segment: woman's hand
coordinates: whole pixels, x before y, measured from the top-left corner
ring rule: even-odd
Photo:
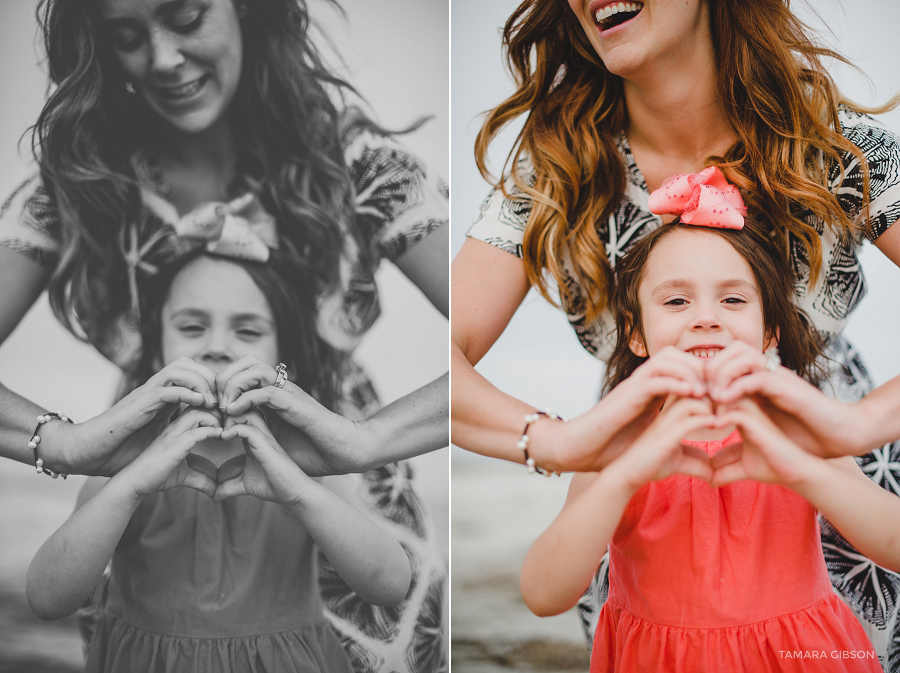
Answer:
[[[705,399],[680,398],[664,409],[627,450],[622,453],[607,469],[612,471],[634,491],[646,483],[666,478],[675,474],[684,474],[710,481],[714,475],[709,456],[703,450],[683,443],[684,438],[700,428],[721,426],[721,420],[714,417],[711,402]]]
[[[236,495],[249,495],[268,501],[291,506],[300,502],[304,488],[309,482],[308,478],[279,444],[259,412],[251,410],[241,416],[232,418],[230,427],[222,433],[221,439],[226,441],[241,436],[247,455],[233,458],[219,467],[220,482],[214,497],[215,503]]]
[[[745,397],[753,397],[757,404],[792,441],[811,453],[824,457],[837,457],[847,455],[861,455],[877,447],[881,443],[867,440],[872,423],[866,416],[862,403],[846,404],[829,397],[782,365],[770,372],[766,367],[768,360],[766,356],[744,342],[734,342],[706,364],[711,397],[716,404],[727,408]]]
[[[135,499],[141,499],[151,493],[183,486],[196,489],[212,498],[217,490],[217,471],[214,464],[205,458],[189,453],[199,441],[219,437],[222,433],[221,423],[218,416],[204,410],[190,409],[162,430],[159,435],[143,452],[116,475],[118,481],[127,481],[131,486]]]
[[[299,387],[289,381],[281,388],[274,387],[276,371],[269,365],[252,356],[244,356],[216,376],[220,407],[229,417],[240,416],[254,408],[274,411],[277,416],[266,414],[272,425],[272,432],[290,456],[305,473],[314,476],[362,471],[368,467],[364,457],[373,453],[371,433],[365,431],[361,423],[352,421],[327,409]]]
[[[74,426],[62,423],[48,423],[42,429],[42,454],[46,451],[53,452],[42,456],[51,465],[60,465],[59,471],[65,473],[112,476],[135,458],[162,432],[181,405],[211,409],[215,409],[215,375],[206,367],[187,358],[180,358],[164,368],[108,410],[89,420]]]
[[[672,346],[661,350],[636,369],[634,373],[615,388],[587,412],[563,424],[544,422],[536,423],[529,432],[532,436],[529,448],[539,466],[556,471],[593,471],[602,469],[636,441],[654,420],[668,396],[702,398],[707,394],[702,360]]]

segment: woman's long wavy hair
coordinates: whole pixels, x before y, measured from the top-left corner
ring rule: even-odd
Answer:
[[[618,262],[615,269],[615,284],[611,296],[610,304],[616,323],[616,345],[607,363],[605,389],[606,393],[631,375],[648,358],[638,356],[631,350],[630,341],[636,336],[645,342],[639,291],[651,253],[663,238],[677,231],[696,233],[711,232],[724,238],[748,263],[752,270],[761,299],[764,331],[767,338],[777,337],[779,354],[784,365],[813,383],[818,383],[825,375],[816,359],[822,354],[822,340],[802,311],[793,302],[793,280],[787,261],[772,243],[764,227],[758,222],[747,220],[742,230],[721,229],[691,226],[676,222],[658,228],[635,243]]]
[[[181,271],[199,258],[207,256],[234,264],[245,271],[267,300],[274,320],[279,358],[286,364],[290,379],[329,409],[334,409],[339,397],[343,357],[320,337],[316,328],[315,270],[295,254],[272,250],[268,262],[262,263],[212,255],[200,248],[165,266],[145,283],[141,296],[141,329],[142,347],[141,356],[133,375],[134,385],[143,384],[162,367],[162,311],[169,297],[172,284]]]
[[[100,26],[96,0],[41,0],[38,8],[51,80],[55,86],[32,131],[32,144],[46,189],[57,210],[63,243],[61,257],[49,284],[50,303],[59,319],[78,336],[105,329],[129,308],[126,278],[125,239],[126,225],[139,217],[141,201],[132,158],[135,151],[150,144],[163,123],[138,96],[126,94],[124,74]],[[306,0],[240,0],[244,56],[240,84],[229,109],[237,150],[237,188],[254,190],[294,249],[315,263],[317,283],[324,288],[336,282],[343,235],[359,236],[354,222],[352,182],[341,151],[341,136],[352,125],[369,123],[361,113],[344,114],[337,109],[332,96],[351,87],[328,71],[310,37],[310,19]]]
[[[483,176],[506,193],[503,179],[493,179],[485,163],[488,145],[506,124],[523,114],[528,116],[503,169],[532,204],[523,247],[527,276],[547,300],[552,301],[547,275],[555,279],[564,306],[571,307],[576,299],[567,286],[563,259],[570,257],[572,270],[583,288],[584,312],[589,323],[605,308],[613,274],[595,226],[614,213],[625,192],[626,174],[616,142],[627,121],[621,79],[607,71],[566,0],[525,0],[508,20],[502,33],[508,64],[518,86],[514,94],[487,114],[475,144],[476,161]],[[809,255],[812,284],[821,270],[821,240],[814,227],[798,216],[807,211],[847,236],[863,223],[851,221],[826,183],[829,169],[842,167],[842,155],[857,156],[864,171],[863,214],[868,210],[868,174],[862,152],[841,135],[837,115],[839,103],[864,112],[889,110],[898,100],[872,111],[843,100],[821,61],[827,57],[848,63],[842,56],[811,41],[807,27],[790,12],[788,0],[708,0],[717,71],[717,89],[736,140],[723,157],[711,156],[707,163],[720,166],[730,181],[739,186],[751,216],[769,221],[781,249],[788,253],[788,233],[800,240]],[[534,166],[535,182],[531,188],[514,167],[526,156]]]

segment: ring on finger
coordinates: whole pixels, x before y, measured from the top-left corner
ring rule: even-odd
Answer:
[[[781,364],[781,360],[777,348],[774,347],[764,351],[767,359],[766,364],[766,369],[771,372],[776,372]]]
[[[279,388],[283,388],[284,384],[288,381],[286,366],[284,363],[279,363],[275,369],[276,373],[276,378],[273,384],[274,387]]]

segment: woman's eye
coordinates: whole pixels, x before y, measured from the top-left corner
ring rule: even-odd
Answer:
[[[113,31],[112,36],[112,41],[115,48],[121,51],[132,51],[139,47],[143,40],[142,34],[136,30],[127,30],[123,29]]]
[[[193,10],[187,10],[175,13],[170,17],[169,22],[172,28],[178,32],[187,33],[194,31],[201,25],[203,18],[203,11],[197,9]]]

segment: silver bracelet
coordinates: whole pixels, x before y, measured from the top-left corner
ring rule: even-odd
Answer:
[[[529,456],[527,447],[530,440],[528,433],[530,425],[542,416],[556,420],[565,421],[566,419],[548,410],[543,411],[537,410],[532,413],[524,415],[525,426],[521,437],[516,446],[523,451],[525,464],[530,475],[535,473],[549,477],[552,476],[560,476],[561,473],[547,470],[536,465],[533,457]]]
[[[35,467],[38,474],[46,474],[55,479],[59,477],[66,479],[68,475],[58,473],[44,467],[44,461],[38,456],[38,447],[41,441],[39,433],[42,425],[55,418],[69,423],[74,424],[75,422],[60,411],[61,412],[50,412],[37,416],[37,423],[31,439],[28,443],[28,447],[33,450]]]

